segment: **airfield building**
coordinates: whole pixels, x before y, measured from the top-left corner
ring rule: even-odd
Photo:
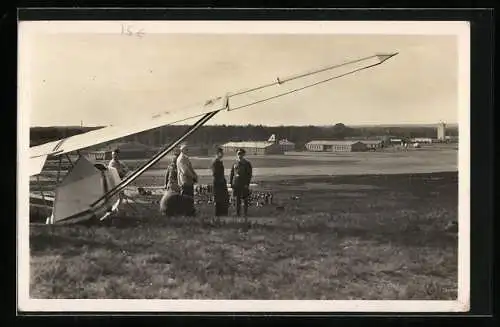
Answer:
[[[276,134],[272,134],[267,141],[273,143],[275,143],[279,144],[280,147],[282,152],[294,151],[295,149],[295,143],[292,142],[286,139],[277,140],[279,139],[276,136]]]
[[[286,139],[283,139],[278,142],[278,143],[282,151],[285,152],[294,151],[295,149],[295,143],[292,142]]]
[[[423,138],[414,138],[410,140],[414,143],[425,144],[431,144],[433,142],[432,138],[427,138],[421,137]]]
[[[403,143],[403,139],[401,138],[391,138],[390,140],[390,144],[394,145],[398,144],[402,144]]]
[[[266,141],[244,141],[242,142],[229,142],[222,145],[223,150],[228,154],[235,153],[238,149],[243,148],[246,152],[247,155],[255,155],[278,154],[283,154],[284,152],[282,148],[279,143]]]
[[[319,152],[362,152],[368,150],[368,146],[362,142],[358,141],[333,141],[321,140],[312,141],[308,142],[305,146],[308,151]]]
[[[366,145],[368,149],[370,149],[374,150],[379,149],[383,147],[383,141],[381,140],[362,140],[360,142]]]

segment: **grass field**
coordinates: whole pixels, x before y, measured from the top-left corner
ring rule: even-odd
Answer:
[[[457,221],[458,185],[456,172],[441,172],[429,174],[406,174],[339,176],[282,176],[259,182],[261,188],[272,188],[275,194],[274,204],[250,209],[252,227],[247,228],[241,223],[230,219],[223,222],[211,220],[213,207],[206,205],[199,206],[199,216],[195,218],[162,219],[154,215],[118,220],[109,226],[30,226],[31,271],[30,290],[32,298],[143,298],[250,299],[384,299],[455,299],[457,295],[457,232],[447,226]]]
[[[328,153],[311,153],[306,152],[284,155],[248,156],[254,168],[254,176],[253,180],[259,183],[274,180],[281,180],[295,178],[321,176],[356,175],[377,174],[402,174],[458,171],[458,153],[455,149],[448,147],[439,149],[433,146],[426,148],[393,152],[388,151],[380,152]],[[147,171],[137,179],[136,185],[162,185],[165,171],[159,167]],[[192,158],[193,165],[200,177],[200,183],[210,183],[212,178],[209,168],[212,158]],[[228,177],[230,168],[235,159],[230,156],[225,156],[224,163]],[[129,167],[135,167],[144,162],[141,161],[128,161]],[[164,159],[158,167],[168,164],[169,157]]]
[[[384,151],[376,152],[315,153],[307,152],[298,152],[279,155],[247,156],[254,168],[254,175],[253,179],[256,183],[295,178],[321,176],[355,175],[376,174],[401,174],[458,171],[458,151],[449,145],[433,145],[422,148],[405,151],[397,151],[391,148]],[[171,156],[167,156],[154,166],[145,172],[130,185],[133,186],[162,186],[164,181],[165,168],[171,160]],[[48,162],[39,180],[32,178],[31,183],[31,189],[35,191],[41,188],[45,190],[52,190],[54,185],[53,181],[57,175],[57,160]],[[199,182],[203,184],[211,183],[211,172],[209,168],[213,158],[203,157],[192,157],[191,160],[200,178]],[[131,170],[147,162],[147,158],[141,160],[123,160]],[[223,159],[226,170],[226,176],[229,176],[230,168],[235,159],[232,155],[228,155]],[[65,175],[63,171],[61,178]],[[70,168],[68,163],[66,168]]]

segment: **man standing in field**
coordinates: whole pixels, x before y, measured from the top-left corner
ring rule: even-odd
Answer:
[[[184,202],[185,202],[180,194],[180,188],[178,182],[177,164],[177,160],[180,154],[180,150],[178,148],[174,149],[174,154],[171,163],[168,165],[165,177],[165,192],[160,202],[160,210],[163,215],[170,216],[174,216],[178,214],[183,214],[185,210],[181,209]]]
[[[233,165],[231,169],[230,178],[230,184],[233,190],[233,195],[236,199],[236,212],[237,216],[240,216],[241,207],[241,203],[243,200],[243,205],[244,215],[246,218],[248,211],[250,189],[249,189],[252,176],[253,170],[252,166],[249,161],[244,158],[245,154],[245,150],[240,148],[237,152],[238,159]]]
[[[120,152],[118,148],[112,152],[112,158],[107,167],[111,167],[116,169],[120,178],[122,178],[127,174],[129,170],[128,167],[119,160],[119,154]]]
[[[211,167],[213,178],[213,190],[215,206],[215,216],[225,216],[228,214],[229,198],[226,179],[224,173],[224,165],[222,161],[223,155],[223,148],[217,148],[216,157],[212,163]]]
[[[190,203],[191,208],[187,214],[191,216],[195,215],[194,200],[194,185],[198,180],[198,176],[194,170],[191,163],[190,159],[187,155],[188,151],[187,145],[185,144],[180,147],[181,152],[177,159],[177,165],[178,183],[180,187],[181,191],[181,195],[188,198]]]
[[[167,190],[171,190],[175,192],[180,192],[180,188],[178,182],[177,161],[178,158],[180,154],[180,149],[176,148],[174,150],[174,154],[171,162],[168,166],[166,171],[165,178],[164,188]]]

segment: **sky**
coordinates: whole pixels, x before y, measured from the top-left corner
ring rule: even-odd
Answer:
[[[188,34],[146,34],[140,37],[115,34],[81,34],[39,34],[33,37],[29,66],[30,78],[26,84],[31,96],[31,126],[72,125],[100,126],[111,124],[127,124],[167,110],[178,110],[228,92],[275,81],[277,76],[285,76],[380,53],[400,53],[381,65],[301,92],[238,111],[218,113],[208,124],[319,125],[342,123],[349,125],[400,124],[433,124],[442,121],[453,124],[458,122],[457,36],[407,35],[344,35],[320,34],[316,35]]]

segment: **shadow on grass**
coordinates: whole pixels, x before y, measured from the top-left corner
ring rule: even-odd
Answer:
[[[105,249],[117,252],[139,253],[150,247],[146,244],[142,245],[136,242],[129,244],[122,242],[118,242],[110,238],[103,239],[96,234],[96,230],[102,233],[107,230],[103,227],[97,229],[89,227],[84,227],[81,229],[87,229],[87,233],[77,236],[67,233],[68,229],[66,228],[55,229],[49,234],[45,234],[42,228],[30,236],[30,254],[35,255],[42,254],[46,252],[57,253],[69,257],[81,254],[86,251]]]

